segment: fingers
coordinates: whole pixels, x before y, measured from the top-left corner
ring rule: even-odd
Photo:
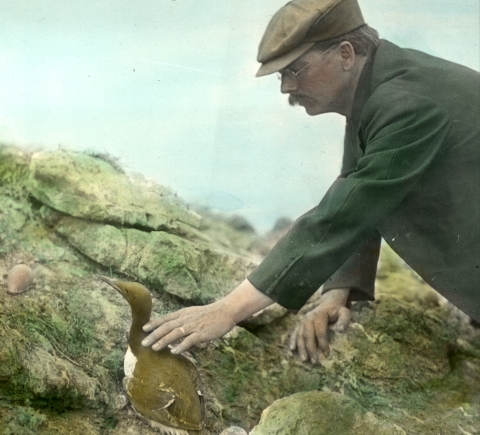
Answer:
[[[328,357],[330,353],[328,335],[328,328],[330,316],[328,311],[321,311],[315,315],[314,320],[315,335],[318,346],[319,351],[326,357]]]
[[[151,345],[154,350],[159,350],[163,349],[175,341],[187,335],[185,328],[177,321],[171,321],[163,324],[156,329],[150,334],[142,341],[142,345],[146,347]]]
[[[193,333],[187,337],[179,344],[174,348],[173,348],[171,352],[175,354],[179,354],[188,350],[195,345],[196,345],[204,341],[200,335],[201,334],[195,333]]]
[[[177,311],[158,318],[152,320],[148,323],[143,326],[143,330],[146,332],[149,332],[153,330],[170,321],[178,319],[179,315],[179,312]]]
[[[344,307],[339,310],[337,323],[335,323],[334,330],[339,333],[341,333],[345,332],[351,320],[351,311],[345,307]]]
[[[333,324],[333,329],[337,332],[341,333],[345,332],[351,320],[351,311],[345,307],[331,306],[324,306],[307,314],[301,322],[296,327],[290,338],[289,345],[290,351],[297,350],[300,358],[304,362],[308,360],[313,364],[318,363],[320,358],[324,357],[327,358],[330,354],[328,331],[329,325]]]
[[[304,338],[306,351],[311,363],[314,364],[318,362],[317,344],[316,340],[315,329],[315,324],[311,321],[305,324],[304,329],[304,335],[303,333]]]
[[[294,330],[290,337],[289,344],[289,348],[293,353],[297,347],[297,339],[299,327],[299,325],[297,325]]]
[[[311,332],[305,332],[304,322],[296,326],[290,338],[289,343],[289,350],[292,352],[298,349],[298,353],[302,361],[307,361],[309,355],[313,356],[313,361],[311,356],[310,358],[312,363],[318,362],[318,356],[316,350],[315,336]],[[305,338],[310,334],[308,339]]]
[[[325,330],[325,337],[319,342],[319,336],[322,336],[318,332],[318,327],[312,319],[306,319],[297,326],[292,335],[290,341],[290,351],[297,349],[301,361],[305,362],[309,359],[312,364],[318,363],[321,356],[326,353],[325,357],[329,355],[328,341]]]
[[[165,335],[161,336],[161,333],[159,333],[161,337],[156,343],[152,345],[152,349],[156,351],[161,350],[165,348],[170,344],[188,335],[183,327],[177,327],[170,332]]]
[[[223,335],[233,328],[235,324],[229,317],[224,315],[218,305],[211,304],[206,306],[185,308],[174,313],[153,320],[143,327],[144,330],[151,333],[142,341],[142,346],[152,346],[152,350],[160,350],[177,341],[183,339],[182,343],[176,346],[175,350],[179,353],[189,348],[193,345],[203,342],[210,341]]]
[[[315,334],[316,340],[318,344],[318,349],[321,354],[326,358],[328,358],[330,354],[329,342],[328,335],[328,316],[323,317],[323,316],[317,320],[314,325],[315,327]]]
[[[303,332],[304,330],[304,323],[301,323],[298,328],[296,340],[296,345],[300,359],[304,362],[307,361],[308,357],[306,349],[305,341]]]

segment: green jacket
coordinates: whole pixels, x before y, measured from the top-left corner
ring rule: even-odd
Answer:
[[[347,121],[342,175],[332,185],[318,206],[299,218],[288,233],[279,241],[260,265],[248,278],[254,286],[287,308],[298,310],[323,283],[325,288],[348,287],[372,296],[378,251],[379,233],[394,250],[431,286],[472,317],[480,322],[480,74],[463,66],[413,50],[403,49],[383,39],[375,54],[366,64],[356,91],[352,117]]]

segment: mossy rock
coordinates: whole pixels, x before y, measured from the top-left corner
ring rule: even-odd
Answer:
[[[35,269],[35,287],[17,296],[11,296],[2,290],[0,297],[0,396],[21,404],[29,402],[61,411],[73,408],[104,408],[115,388],[113,378],[102,365],[115,364],[112,359],[115,345],[124,334],[123,320],[120,316],[121,311],[115,309],[99,290],[100,285],[88,277],[82,278],[38,265]],[[110,337],[104,334],[108,330]]]
[[[11,189],[15,186],[21,186],[27,180],[29,172],[29,168],[30,154],[20,149],[20,148],[3,145],[0,144],[0,190],[6,187]]]
[[[8,403],[0,402],[0,435],[7,435],[99,435],[105,432],[98,425],[95,417],[83,412],[75,411],[59,415],[47,410],[38,409],[28,406],[13,405]]]
[[[29,172],[29,165],[30,155],[18,148],[8,147],[4,145],[0,145],[0,255],[5,254],[17,247],[21,236],[21,232],[27,221],[31,216],[30,206],[28,202],[28,193],[25,187]]]
[[[40,202],[60,212],[76,217],[101,222],[113,223],[117,225],[146,228],[153,230],[181,231],[185,225],[199,227],[199,217],[188,211],[173,193],[153,183],[148,182],[138,176],[135,178],[120,171],[108,161],[85,154],[68,151],[54,151],[52,152],[40,152],[33,154],[31,159],[28,186],[30,193]]]
[[[28,206],[10,197],[0,195],[0,255],[5,254],[16,248],[18,246],[21,239],[21,231],[25,226],[27,222],[29,211]]]
[[[385,427],[372,415],[367,413],[357,401],[337,393],[329,392],[310,391],[299,393],[277,400],[262,413],[260,423],[251,431],[251,435],[330,435],[334,434],[351,435],[369,435],[373,433],[379,435],[392,435],[399,432],[392,428]]]
[[[201,304],[210,302],[223,296],[244,279],[255,265],[249,260],[242,257],[217,251],[204,244],[192,242],[166,232],[146,232],[135,229],[119,228],[110,225],[94,223],[66,217],[57,224],[56,231],[67,239],[69,243],[90,259],[115,272],[125,274],[155,289],[167,292],[186,300]]]

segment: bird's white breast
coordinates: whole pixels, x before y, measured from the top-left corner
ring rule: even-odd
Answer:
[[[130,378],[132,378],[137,361],[137,357],[133,354],[130,348],[130,346],[128,346],[127,350],[124,357],[124,371],[125,377]]]

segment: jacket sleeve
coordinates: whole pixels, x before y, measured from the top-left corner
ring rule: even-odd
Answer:
[[[372,235],[364,240],[357,251],[324,283],[322,293],[325,293],[332,289],[345,288],[350,288],[349,301],[360,300],[374,300],[376,271],[380,251],[381,237],[376,230]]]
[[[363,243],[406,197],[435,159],[445,143],[449,128],[448,117],[428,97],[406,92],[386,86],[383,92],[379,88],[369,99],[362,112],[360,127],[360,134],[365,145],[365,154],[359,160],[354,172],[335,181],[318,206],[299,218],[288,233],[278,242],[259,266],[248,278],[255,287],[285,307],[296,310],[359,249]]]
[[[350,288],[349,300],[374,300],[375,282],[378,260],[380,251],[381,235],[375,230],[370,236],[363,241],[358,251],[354,252],[350,257],[323,285],[322,293],[325,293],[332,289],[345,288]],[[353,140],[350,136],[351,129],[347,121],[344,144],[344,151],[340,178],[344,178],[353,173],[357,165],[357,160],[352,149]]]

